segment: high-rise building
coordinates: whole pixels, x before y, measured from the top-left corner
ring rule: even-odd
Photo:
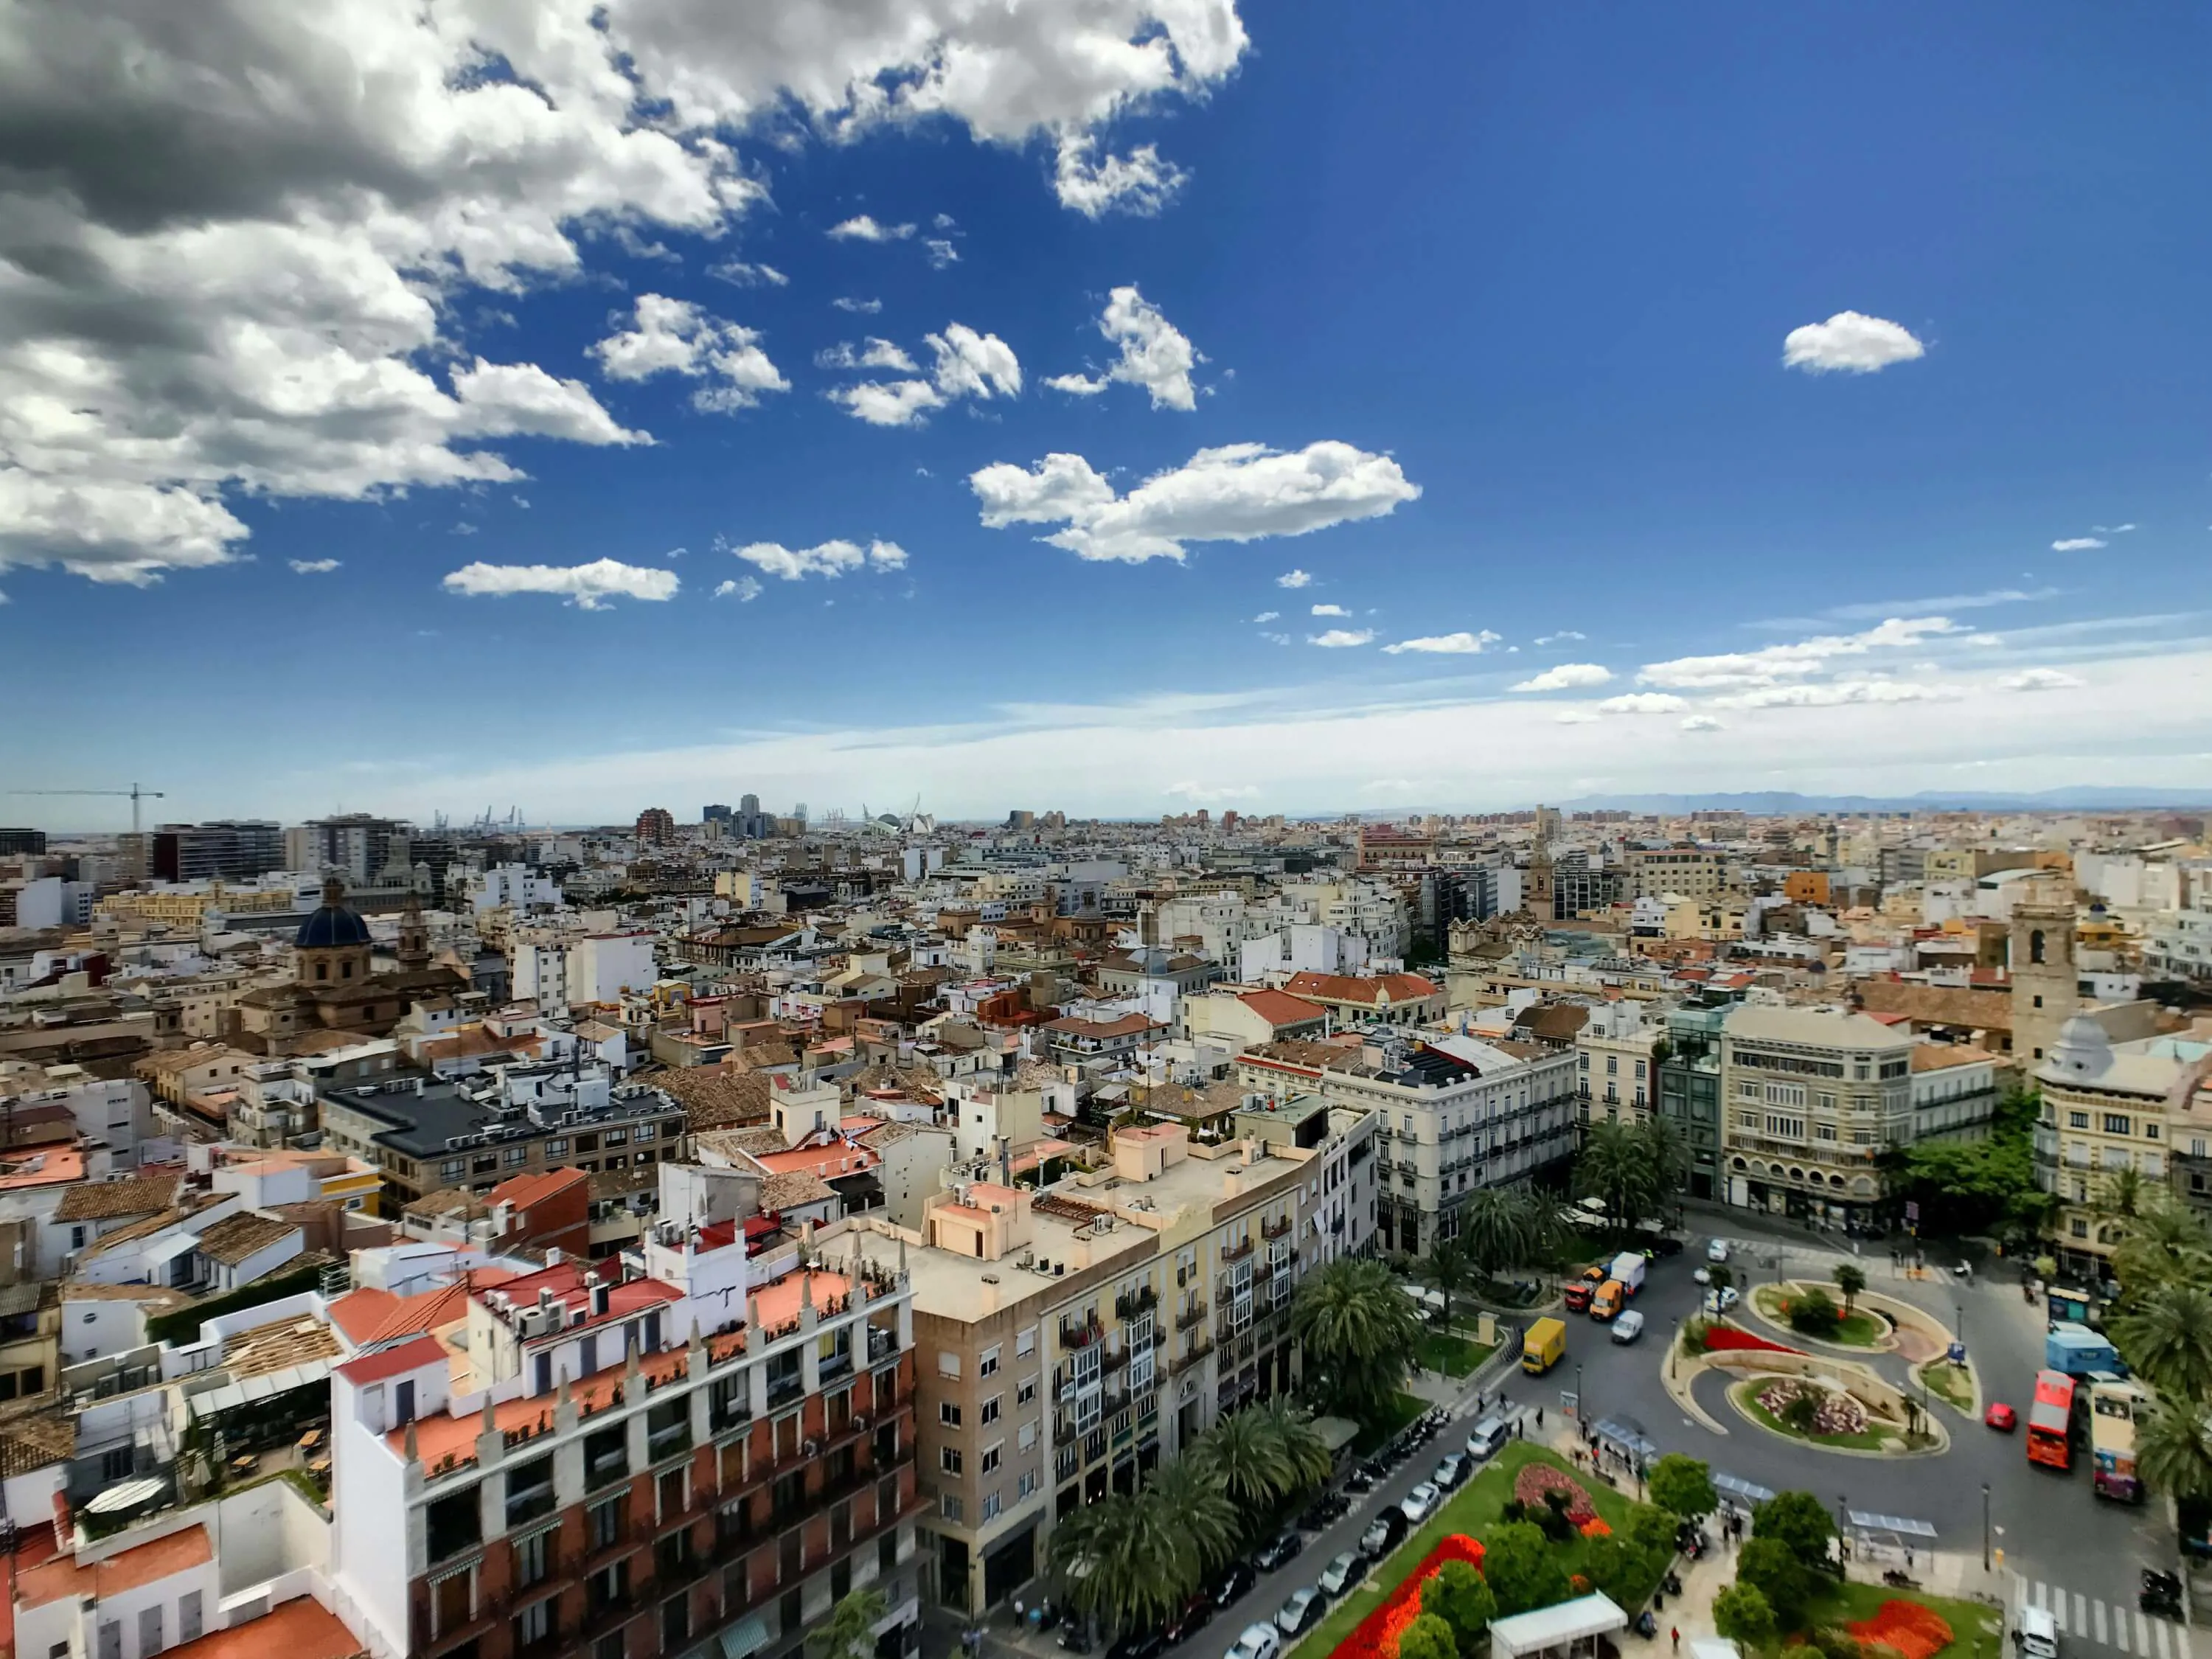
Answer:
[[[179,823],[161,825],[151,834],[149,876],[172,883],[208,879],[245,880],[285,868],[285,831],[272,821],[213,821],[195,825]]]
[[[640,842],[663,844],[674,840],[676,828],[672,815],[665,808],[655,806],[646,809],[639,814],[635,825],[635,835]]]
[[[732,808],[726,804],[708,804],[702,809],[702,822],[706,823],[728,823],[732,817]]]
[[[349,814],[314,821],[284,830],[284,868],[317,875],[336,870],[353,887],[373,885],[394,863],[405,864],[410,857],[410,826],[404,822],[362,814]]]
[[[31,828],[0,828],[0,855],[21,854],[40,854],[46,851],[47,840],[45,831]]]

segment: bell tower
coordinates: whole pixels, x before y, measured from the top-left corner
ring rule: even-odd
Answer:
[[[410,892],[404,904],[401,915],[396,956],[398,967],[404,971],[415,972],[428,968],[431,957],[428,931],[423,917],[419,895]]]
[[[1556,916],[1555,874],[1548,840],[1539,838],[1523,887],[1523,908],[1539,921],[1551,921]]]
[[[2081,1007],[2075,945],[2075,919],[2069,893],[2038,881],[2013,909],[2009,926],[2008,963],[2013,1023],[2013,1051],[2024,1073],[2029,1077],[2057,1046],[2059,1030]]]

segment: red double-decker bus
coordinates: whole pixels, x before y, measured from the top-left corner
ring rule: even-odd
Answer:
[[[2076,1380],[2063,1372],[2048,1370],[2039,1372],[2027,1425],[2027,1455],[2030,1462],[2069,1471],[2080,1429]]]

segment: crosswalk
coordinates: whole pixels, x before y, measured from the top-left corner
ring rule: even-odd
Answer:
[[[2087,1596],[2084,1593],[2039,1581],[2021,1580],[2016,1607],[2049,1610],[2062,1636],[2075,1644],[2091,1642],[2147,1659],[2193,1659],[2187,1628],[2167,1620],[2149,1618],[2134,1607]]]

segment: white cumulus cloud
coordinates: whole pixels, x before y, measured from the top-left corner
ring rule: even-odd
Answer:
[[[1334,604],[1316,604],[1310,607],[1310,614],[1315,617],[1348,617],[1352,614],[1347,608]]]
[[[1584,634],[1577,630],[1566,629],[1535,638],[1534,643],[1540,647],[1566,641],[1583,641],[1587,638]]]
[[[1361,647],[1370,643],[1376,635],[1373,629],[1333,629],[1310,638],[1310,644],[1326,648],[1340,648]]]
[[[720,238],[767,198],[762,173],[741,149],[952,122],[979,143],[1044,148],[1050,185],[1076,212],[1157,209],[1180,177],[1152,149],[1115,152],[1108,131],[1121,116],[1205,97],[1235,71],[1249,43],[1233,0],[1085,0],[1079,6],[975,6],[971,0],[780,0],[733,28],[726,9],[687,0],[441,0],[438,5],[200,0],[190,6],[78,3],[15,8],[0,48],[0,566],[56,562],[100,580],[134,581],[231,560],[249,532],[238,499],[382,500],[406,491],[512,483],[525,475],[498,439],[638,443],[580,386],[529,363],[483,365],[538,382],[506,405],[463,392],[471,319],[542,287],[591,279],[605,252],[656,257],[676,237]],[[772,268],[733,258],[715,268],[726,281],[781,285]]]
[[[1288,589],[1297,589],[1310,586],[1315,579],[1312,574],[1301,568],[1295,568],[1275,578],[1277,586]]]
[[[887,369],[902,372],[916,372],[919,365],[901,348],[889,340],[870,336],[859,348],[846,341],[817,353],[815,362],[819,368],[842,370]]]
[[[746,576],[723,580],[714,590],[713,597],[716,599],[734,598],[741,603],[749,603],[757,599],[763,590],[762,583],[756,578]]]
[[[1478,654],[1503,637],[1489,629],[1478,632],[1461,631],[1445,635],[1419,637],[1395,642],[1382,648],[1387,654],[1413,653],[1447,654]]]
[[[2137,527],[2135,523],[2130,522],[2110,526],[2100,525],[2092,526],[2092,530],[2096,533],[2101,535],[2124,534],[2134,532]]]
[[[710,315],[694,303],[653,294],[641,295],[634,306],[633,327],[603,338],[591,349],[608,379],[634,382],[668,373],[702,382],[692,396],[693,405],[705,412],[726,412],[757,406],[764,392],[787,391],[790,385],[762,349],[757,331]]]
[[[1279,611],[1269,610],[1258,614],[1251,619],[1255,624],[1264,623],[1278,620],[1280,615]]]
[[[959,255],[951,240],[940,238],[927,239],[924,244],[930,264],[935,269],[945,269],[952,264],[959,262]]]
[[[734,556],[770,575],[794,582],[810,576],[838,577],[848,571],[866,569],[890,570],[903,568],[908,561],[906,552],[894,543],[876,539],[865,547],[853,542],[836,538],[809,548],[793,550],[775,543],[756,543],[732,548]]]
[[[1702,689],[1768,685],[1820,673],[1838,659],[1856,657],[1883,650],[1909,648],[1930,637],[1959,633],[1959,626],[1943,616],[1892,617],[1857,634],[1820,636],[1753,651],[1680,658],[1644,665],[1637,678],[1644,684],[1675,689]]]
[[[310,560],[292,559],[289,561],[289,568],[297,574],[327,574],[339,568],[342,562],[333,556]]]
[[[1725,730],[1724,723],[1711,715],[1692,714],[1684,719],[1680,723],[1680,729],[1686,732],[1699,732]]]
[[[859,419],[879,426],[915,425],[930,412],[965,397],[988,401],[995,396],[1018,397],[1022,387],[1022,372],[1016,354],[999,337],[956,322],[925,337],[935,357],[930,378],[866,383],[831,391],[828,395]]]
[[[887,226],[865,213],[848,219],[829,228],[826,234],[830,239],[880,243],[910,238],[915,234],[916,226],[911,222]]]
[[[1641,692],[1624,694],[1602,700],[1596,706],[1600,713],[1635,714],[1678,713],[1689,708],[1688,701],[1680,696],[1668,693]]]
[[[883,308],[881,299],[866,299],[849,296],[840,296],[830,301],[833,307],[847,313],[859,315],[872,315],[879,313]]]
[[[2107,547],[2108,542],[2094,535],[2055,540],[2051,544],[2051,550],[2063,553],[2099,550]]]
[[[2078,677],[2054,669],[2035,667],[2002,678],[1999,683],[2003,688],[2013,691],[2027,692],[2081,688],[2087,683]]]
[[[709,266],[707,272],[709,276],[740,287],[786,287],[790,278],[779,270],[765,264],[742,261],[732,258]]]
[[[680,586],[678,576],[668,570],[624,564],[609,557],[576,566],[470,564],[447,574],[441,584],[448,592],[479,597],[507,597],[526,594],[559,595],[578,608],[589,611],[605,609],[610,598],[623,597],[650,602],[673,599]]]
[[[1773,684],[1712,698],[1712,706],[1727,708],[1817,708],[1956,700],[1966,695],[1960,687],[1882,678],[1807,684]]]
[[[1140,562],[1157,557],[1183,558],[1187,542],[1247,542],[1265,538],[1300,535],[1339,524],[1383,515],[1421,494],[1389,457],[1325,441],[1288,453],[1252,442],[1200,450],[1185,465],[1156,475],[1121,496],[1080,456],[1055,453],[1027,470],[1010,463],[996,463],[971,475],[969,483],[982,503],[982,522],[992,528],[1018,522],[1066,522],[1066,527],[1042,539],[1087,559]],[[1051,491],[1040,491],[1038,479],[1054,479]],[[1285,587],[1304,585],[1279,577]]]
[[[1594,687],[1609,683],[1614,678],[1609,670],[1595,664],[1564,664],[1542,672],[1510,687],[1513,691],[1531,693]]]
[[[1834,314],[1824,323],[1806,325],[1791,331],[1785,338],[1784,364],[1811,373],[1840,372],[1859,374],[1876,372],[1893,364],[1920,358],[1926,347],[1905,328],[1893,322],[1851,311]]]
[[[1119,358],[1096,379],[1072,374],[1048,379],[1047,386],[1080,396],[1097,395],[1115,381],[1141,386],[1149,392],[1152,405],[1188,411],[1195,408],[1195,390],[1191,378],[1194,366],[1202,360],[1189,340],[1132,285],[1115,288],[1098,324],[1100,332],[1119,349]]]

